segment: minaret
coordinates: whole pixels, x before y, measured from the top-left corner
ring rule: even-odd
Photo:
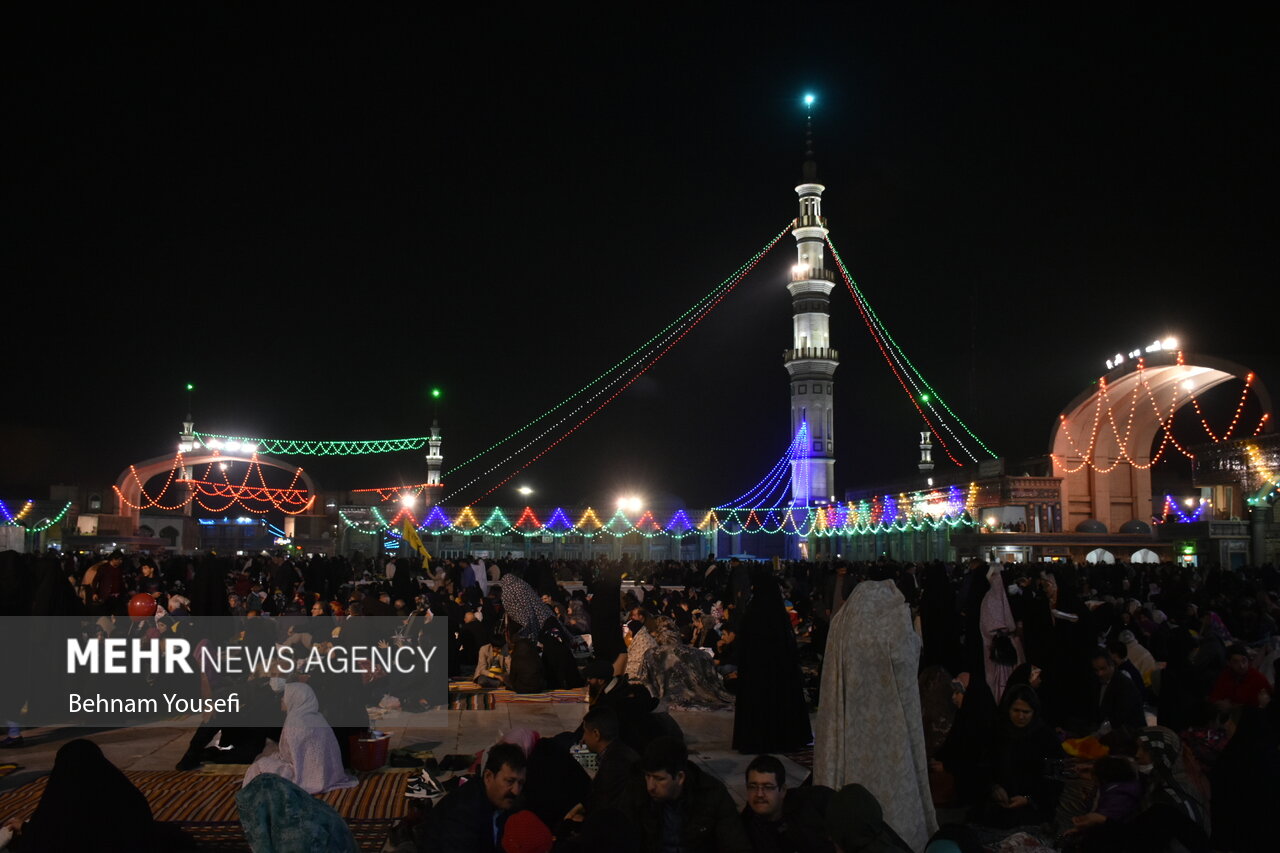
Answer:
[[[792,228],[797,245],[798,258],[787,286],[793,301],[794,347],[784,352],[784,363],[790,377],[791,409],[791,436],[795,435],[802,422],[807,423],[809,435],[808,457],[792,461],[793,505],[806,505],[828,501],[834,494],[833,376],[838,364],[838,352],[830,347],[829,318],[830,294],[834,287],[835,275],[825,269],[826,218],[821,214],[821,195],[826,187],[816,182],[816,163],[813,156],[811,115],[806,127],[806,154],[802,172],[803,182],[794,189],[799,197],[799,215]],[[806,473],[795,470],[800,466],[809,466]]]
[[[431,486],[439,486],[441,482],[441,473],[443,458],[441,452],[441,434],[438,420],[433,420],[430,430],[430,437],[428,441],[428,453],[426,457],[428,472],[427,484]],[[424,495],[425,499],[430,500],[430,496]]]
[[[934,465],[931,454],[932,452],[932,432],[927,430],[919,432],[920,438],[919,448],[920,452],[920,460],[918,464],[918,470],[922,473],[927,474],[934,469]]]

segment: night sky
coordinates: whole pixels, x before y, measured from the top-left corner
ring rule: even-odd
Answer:
[[[593,7],[591,16],[558,19],[550,6],[420,14],[364,9],[339,17],[299,5],[289,15],[217,8],[57,13],[7,23],[3,143],[8,391],[1,422],[0,497],[46,497],[50,482],[110,482],[126,464],[172,451],[193,381],[197,430],[307,440],[423,436],[434,413],[428,390],[438,388],[447,468],[528,422],[614,364],[716,286],[795,217],[807,91],[815,93],[816,155],[832,237],[879,315],[925,375],[988,444],[1011,459],[1044,453],[1056,412],[1102,373],[1107,356],[1173,334],[1190,350],[1241,362],[1280,391],[1274,251],[1277,187],[1273,29],[1257,18],[1101,7],[1091,14],[979,4],[808,4],[759,7],[741,3],[659,16],[644,6]],[[705,321],[611,406],[484,503],[516,504],[514,485],[528,483],[541,503],[610,505],[620,491],[696,508],[733,498],[765,474],[790,441],[783,352],[792,337],[785,273],[796,257],[790,235]],[[833,296],[838,482],[846,488],[913,473],[919,423],[841,287]],[[297,459],[331,489],[422,481],[421,453],[336,461]],[[474,500],[546,444],[546,439],[451,502]],[[505,453],[452,475],[454,487],[498,463]]]

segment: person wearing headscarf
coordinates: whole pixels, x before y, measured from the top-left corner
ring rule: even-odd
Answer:
[[[992,786],[986,801],[974,811],[972,818],[987,825],[1006,828],[1045,822],[1054,815],[1062,787],[1046,773],[1047,762],[1065,757],[1055,731],[1044,721],[1036,691],[1028,685],[1019,685],[1007,691],[995,718],[993,739],[990,754]]]
[[[1015,667],[1025,662],[1021,639],[1015,635],[1016,625],[1003,582],[999,564],[990,567],[987,574],[989,587],[982,600],[979,618],[979,628],[982,635],[985,678],[995,700],[998,704],[1003,697],[1007,680]]]
[[[738,645],[739,661],[732,745],[740,753],[752,754],[796,751],[813,741],[795,637],[778,584],[771,572],[763,569],[756,571],[747,609],[740,622]]]
[[[334,853],[356,853],[359,849],[347,823],[333,807],[309,794],[291,781],[272,773],[264,773],[256,777],[236,794],[237,811],[246,839],[254,853],[291,853],[304,850],[322,850]]]
[[[893,580],[869,580],[858,584],[831,622],[823,669],[814,758],[813,782],[838,790],[854,782],[863,786],[886,808],[884,819],[912,850],[922,850],[937,826],[928,779],[927,757],[917,677],[921,641],[912,628],[910,610]]]
[[[865,786],[855,783],[844,786],[831,798],[826,814],[826,826],[829,837],[843,853],[913,853],[924,848],[924,841],[914,848],[904,840],[884,818],[883,809],[874,795]]]
[[[615,674],[620,674],[625,669],[628,650],[622,635],[620,617],[621,582],[623,570],[620,564],[608,563],[603,566],[591,586],[591,595],[587,607],[591,630],[591,639],[593,654],[596,659],[610,663]]]
[[[949,774],[954,783],[955,805],[962,807],[972,806],[985,796],[989,787],[989,748],[996,711],[996,706],[984,679],[971,679],[970,673],[961,672],[951,681],[952,701],[957,709],[946,737],[937,752],[931,769],[936,773]]]
[[[554,617],[554,612],[536,593],[528,583],[512,574],[506,574],[494,585],[499,587],[503,606],[509,621],[519,627],[517,636],[536,641],[546,620]]]
[[[91,850],[107,853],[133,853],[140,850],[186,851],[196,849],[195,842],[174,825],[154,821],[148,801],[125,775],[106,758],[97,744],[85,739],[75,739],[64,744],[58,751],[43,794],[33,815],[21,830],[21,850],[25,853],[68,853]]]
[[[649,617],[644,628],[638,632],[628,653],[628,676],[632,671],[632,662],[636,663],[633,681],[644,686],[654,697],[677,709],[716,709],[728,707],[734,701],[733,696],[724,690],[723,682],[712,661],[704,652],[683,643],[673,620],[667,617]]]
[[[243,785],[247,785],[259,774],[272,773],[297,784],[310,795],[337,789],[355,787],[358,781],[344,771],[338,743],[331,727],[319,710],[319,703],[311,687],[301,682],[292,682],[285,686],[282,702],[286,715],[277,750],[258,757],[245,773]]]

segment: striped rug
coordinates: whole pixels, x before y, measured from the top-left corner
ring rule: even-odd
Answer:
[[[171,822],[234,822],[238,825],[238,813],[234,797],[241,786],[241,776],[172,771],[127,771],[125,775],[146,796],[156,820]],[[406,815],[409,807],[404,793],[413,770],[405,770],[361,774],[359,787],[329,792],[319,797],[349,820],[392,821]],[[44,777],[0,795],[0,816],[28,818],[33,813],[44,790],[48,777]]]

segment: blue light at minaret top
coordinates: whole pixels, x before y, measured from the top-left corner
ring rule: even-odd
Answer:
[[[793,320],[793,346],[784,352],[784,365],[790,377],[791,434],[795,434],[801,423],[808,423],[809,436],[808,455],[792,461],[792,505],[810,505],[831,501],[835,495],[834,479],[833,380],[839,356],[830,343],[830,295],[835,285],[835,275],[825,269],[826,220],[821,211],[821,196],[826,187],[817,183],[812,136],[812,107],[816,100],[814,94],[806,94],[803,99],[806,110],[806,148],[802,171],[802,183],[794,189],[799,197],[799,214],[792,229],[797,245],[797,263],[792,267],[788,289],[792,298]]]

